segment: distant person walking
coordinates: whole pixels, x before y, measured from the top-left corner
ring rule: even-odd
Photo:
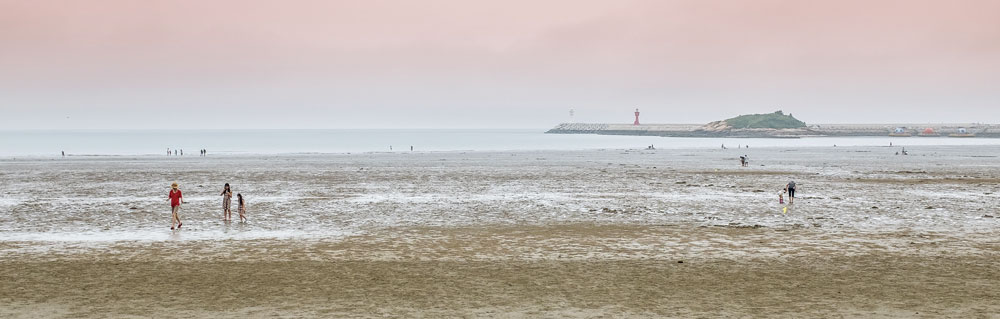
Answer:
[[[231,221],[231,204],[232,192],[228,183],[224,184],[224,189],[220,195],[223,196],[223,206],[224,214],[223,221]]]
[[[740,159],[741,167],[744,167],[746,164],[746,157],[744,156],[740,156]]]
[[[246,222],[247,218],[246,217],[246,203],[242,195],[241,194],[237,194],[238,204],[238,211],[239,217],[241,222]]]
[[[179,218],[179,212],[182,202],[183,204],[182,193],[177,183],[176,182],[171,185],[171,190],[168,195],[169,201],[171,204],[172,217],[171,226],[171,230],[175,230],[175,223],[178,230],[182,225],[181,221]]]
[[[65,152],[64,151],[60,152],[62,153],[62,157],[65,157]]]
[[[788,193],[789,203],[791,205],[794,201],[796,187],[796,183],[794,181],[790,181],[787,185],[786,183],[785,191]]]

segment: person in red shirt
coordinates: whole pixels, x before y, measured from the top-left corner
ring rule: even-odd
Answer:
[[[175,230],[174,226],[176,222],[176,228],[179,229],[182,225],[182,224],[179,218],[179,213],[180,207],[183,202],[182,197],[182,192],[180,191],[177,183],[173,183],[171,186],[171,190],[168,195],[169,200],[171,204],[172,211],[172,215],[171,230]]]

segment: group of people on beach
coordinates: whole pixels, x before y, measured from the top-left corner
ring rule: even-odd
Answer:
[[[748,155],[742,155],[744,156],[740,156],[741,167],[749,167],[749,159]]]
[[[785,187],[782,192],[779,192],[779,204],[783,204],[784,202],[784,194],[788,193],[789,200],[789,204],[792,204],[794,200],[795,192],[796,188],[796,184],[794,181],[790,181]]]
[[[176,149],[172,150],[168,147],[166,153],[169,157],[170,155],[179,156],[183,156],[183,149]],[[207,150],[205,149],[199,149],[200,153],[199,156],[207,156]]]
[[[176,182],[171,185],[171,189],[168,195],[168,200],[171,205],[172,218],[171,223],[171,230],[180,229],[182,225],[179,215],[180,206],[184,203],[183,195]],[[229,184],[226,183],[220,196],[223,196],[223,221],[231,221],[231,202],[233,194]],[[246,222],[246,202],[241,194],[237,193],[236,195],[238,203],[238,214],[241,222]]]
[[[171,189],[168,195],[168,200],[171,205],[172,218],[171,223],[171,230],[178,229],[183,225],[179,217],[179,211],[182,203],[184,203],[183,196],[178,184],[176,182],[171,185]],[[222,204],[223,212],[223,221],[232,221],[231,202],[233,194],[229,183],[225,183],[223,190],[220,194],[223,198]],[[790,181],[779,194],[779,203],[784,203],[784,195],[787,193],[790,205],[794,202],[796,187],[795,181]],[[246,222],[246,202],[241,194],[237,193],[238,211],[240,222]],[[742,167],[749,167],[749,157],[743,154],[740,158]],[[208,151],[201,149],[201,156],[205,156]],[[648,148],[653,149],[652,144]]]
[[[779,199],[779,204],[784,204],[784,195],[788,194],[789,204],[793,204],[795,193],[796,187],[796,183],[793,181],[789,181],[778,195]],[[749,155],[743,155],[739,157],[740,161],[741,167],[749,167]],[[738,148],[749,147],[748,145],[738,145]],[[723,143],[721,147],[723,149],[728,149]],[[906,155],[906,152],[904,148],[903,154]],[[896,154],[899,155],[899,153]]]
[[[723,143],[721,146],[721,149],[728,149]],[[744,146],[738,144],[737,148],[743,148]],[[745,148],[750,148],[748,147],[750,146],[746,145],[745,144]]]

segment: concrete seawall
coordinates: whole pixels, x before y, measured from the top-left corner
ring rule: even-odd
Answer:
[[[695,124],[645,124],[639,125],[604,123],[562,123],[546,132],[552,134],[588,134],[680,137],[743,137],[766,138],[789,138],[831,136],[890,136],[890,134],[916,136],[943,136],[1000,138],[1000,125],[973,123],[946,123],[930,124],[908,123],[886,124],[821,124],[811,125],[805,128],[787,129],[708,129],[705,125]],[[933,134],[923,133],[928,128],[932,130]],[[901,132],[895,131],[901,128]]]

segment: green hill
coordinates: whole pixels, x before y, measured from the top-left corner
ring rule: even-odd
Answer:
[[[735,129],[752,128],[769,128],[774,129],[797,128],[807,127],[805,123],[794,118],[791,114],[785,115],[780,110],[773,113],[765,114],[752,114],[739,116],[725,120],[728,125]]]

